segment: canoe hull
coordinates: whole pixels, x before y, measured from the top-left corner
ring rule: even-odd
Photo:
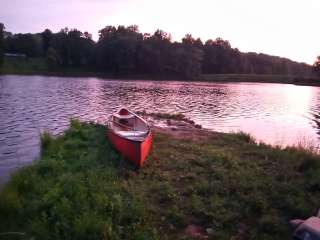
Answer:
[[[137,167],[141,168],[150,151],[152,143],[152,137],[151,130],[143,141],[136,141],[124,138],[116,134],[111,130],[109,130],[107,134],[108,137],[111,142],[117,151],[125,158]]]

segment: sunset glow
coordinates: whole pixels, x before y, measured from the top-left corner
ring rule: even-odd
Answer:
[[[320,34],[317,32],[318,16],[320,9],[320,2],[316,0],[303,1],[299,0],[284,0],[280,1],[272,0],[264,1],[245,0],[241,1],[235,0],[219,1],[215,0],[183,1],[173,1],[123,0],[119,1],[111,0],[71,0],[67,1],[57,0],[51,0],[47,1],[35,0],[26,1],[18,0],[7,1],[1,0],[1,21],[5,24],[7,31],[16,32],[42,32],[45,28],[49,28],[53,31],[57,31],[64,27],[75,28],[92,33],[96,41],[98,37],[98,30],[107,25],[138,25],[141,32],[153,33],[158,28],[172,34],[173,39],[178,41],[187,33],[191,33],[195,37],[200,37],[203,41],[220,37],[230,41],[233,47],[236,47],[245,52],[250,51],[260,52],[290,58],[294,60],[313,64],[319,51]]]

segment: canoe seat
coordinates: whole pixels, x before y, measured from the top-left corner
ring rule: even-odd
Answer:
[[[130,119],[134,117],[134,115],[133,114],[121,115],[117,113],[114,113],[113,116],[118,119]]]
[[[133,137],[142,137],[144,136],[149,132],[145,131],[124,131],[119,130],[115,131],[117,134],[126,138]]]

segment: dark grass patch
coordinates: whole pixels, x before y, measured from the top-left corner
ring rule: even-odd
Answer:
[[[320,157],[310,152],[292,148],[283,150],[262,144],[257,145],[251,137],[245,134],[208,134],[208,138],[200,142],[178,139],[156,132],[152,150],[143,168],[138,171],[133,170],[112,147],[106,138],[106,127],[98,125],[81,123],[72,119],[70,129],[62,136],[54,138],[47,134],[42,135],[42,157],[32,165],[16,172],[0,194],[0,238],[11,239],[166,239],[188,238],[184,231],[190,226],[197,226],[212,239],[289,239],[288,219],[308,217],[318,208],[320,193]]]
[[[0,68],[0,72],[3,73],[14,73],[12,74],[19,73],[27,73],[25,74],[32,73],[39,73],[47,71],[47,68],[46,63],[44,58],[30,58],[26,59],[22,58],[22,59],[6,57],[5,56],[4,63]]]

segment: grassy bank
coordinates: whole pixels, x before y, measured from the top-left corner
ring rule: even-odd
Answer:
[[[149,79],[158,80],[164,79],[169,80],[173,80],[174,78],[167,76],[168,77],[161,76],[154,78],[144,74],[138,74],[120,75],[112,74],[105,72],[98,71],[94,69],[86,68],[65,68],[49,69],[46,63],[45,58],[19,58],[5,57],[4,63],[0,68],[0,74],[25,75],[35,75],[54,76],[77,77],[98,77],[102,78],[123,79],[142,79],[151,80]]]
[[[32,75],[67,76],[73,76],[77,77],[88,76],[103,76],[103,74],[90,71],[78,68],[61,69],[53,70],[49,70],[47,66],[45,58],[18,58],[6,57],[3,64],[0,68],[0,74],[4,74],[27,75]]]
[[[4,63],[0,68],[0,73],[5,74],[28,74],[45,73],[47,70],[45,59],[41,58],[33,58],[27,59],[21,58],[15,58],[7,57],[4,59]]]
[[[0,74],[32,75],[66,76],[75,77],[95,77],[119,79],[124,79],[167,80],[186,80],[171,76],[150,76],[142,74],[117,75],[104,72],[100,72],[92,69],[72,68],[64,69],[49,70],[47,66],[44,58],[35,58],[21,59],[6,57],[3,66],[0,67]],[[320,86],[320,77],[311,77],[288,75],[244,74],[203,74],[195,81],[218,82],[254,82],[277,83],[294,84],[301,85]]]
[[[203,74],[202,76],[202,80],[206,81],[221,82],[254,82],[277,83],[292,84],[303,85],[312,85],[316,86],[320,85],[320,77],[308,76],[283,75],[267,74]]]
[[[42,136],[42,157],[32,165],[16,172],[0,194],[0,238],[12,239],[191,239],[197,235],[199,239],[207,236],[212,239],[290,239],[287,223],[290,218],[308,217],[319,207],[320,187],[320,156],[298,149],[288,149],[282,150],[264,145],[256,145],[250,136],[243,134],[229,134],[209,133],[202,130],[197,130],[204,138],[176,138],[156,130],[152,151],[141,171],[134,171],[113,149],[105,137],[106,130],[103,126],[72,121],[70,129],[56,139],[47,134]]]

